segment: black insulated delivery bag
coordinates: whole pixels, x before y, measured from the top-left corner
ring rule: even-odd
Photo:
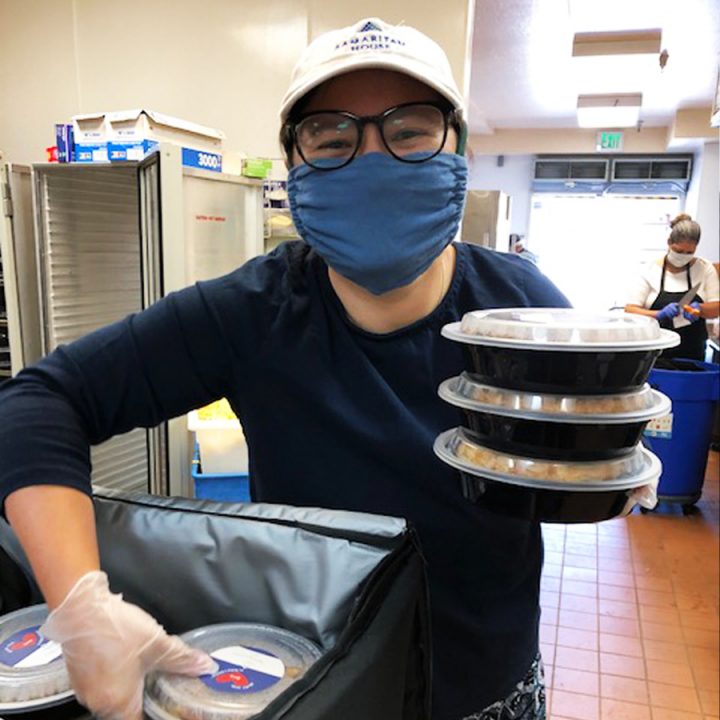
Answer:
[[[320,647],[322,655],[305,674],[254,717],[267,720],[430,720],[431,661],[428,598],[425,569],[415,533],[405,520],[369,514],[264,504],[233,504],[97,490],[94,497],[102,567],[109,575],[111,588],[153,615],[169,632],[177,635],[201,626],[227,622],[260,623],[280,627],[308,638]],[[6,523],[0,531],[0,548],[27,574],[27,562]],[[18,586],[17,571],[6,562],[0,568]],[[43,602],[33,581],[29,601]]]

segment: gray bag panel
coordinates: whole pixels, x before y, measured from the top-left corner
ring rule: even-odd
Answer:
[[[407,531],[407,521],[401,518],[357,512],[261,503],[232,503],[174,497],[147,495],[140,493],[130,493],[102,488],[95,490],[95,499],[113,499],[151,504],[157,507],[171,507],[178,510],[196,511],[214,514],[227,514],[270,521],[275,520],[315,527],[348,535],[357,534],[393,539]]]
[[[283,627],[311,639],[326,650],[334,646],[351,613],[363,583],[407,531],[407,523],[402,519],[358,513],[264,504],[230,504],[103,490],[96,492],[94,499],[102,567],[109,575],[112,589],[148,611],[172,633],[180,633],[199,626],[222,622],[257,622]],[[7,524],[0,532],[0,542],[15,560],[28,567],[22,551]]]

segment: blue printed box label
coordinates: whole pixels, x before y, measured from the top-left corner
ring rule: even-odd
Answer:
[[[158,143],[150,140],[144,140],[125,143],[110,142],[108,145],[109,158],[111,162],[126,161],[138,161],[143,159],[146,154],[154,149]]]
[[[648,423],[644,432],[644,435],[652,438],[667,439],[672,438],[673,418],[672,412],[669,414],[652,420]]]
[[[217,172],[222,172],[222,156],[214,153],[205,152],[183,147],[182,150],[182,165]]]

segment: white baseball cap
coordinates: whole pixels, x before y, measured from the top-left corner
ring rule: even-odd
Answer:
[[[448,58],[442,48],[435,42],[414,28],[402,25],[391,25],[378,18],[366,18],[350,26],[323,34],[308,45],[293,70],[290,86],[283,99],[280,113],[281,121],[285,121],[296,102],[310,91],[330,78],[356,70],[374,68],[391,70],[411,76],[437,91],[464,115],[464,102],[454,79]]]

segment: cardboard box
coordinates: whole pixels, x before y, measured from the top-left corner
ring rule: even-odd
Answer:
[[[72,120],[74,141],[75,145],[74,152],[74,161],[83,163],[102,162],[108,162],[107,139],[107,126],[104,113],[97,114],[90,114],[73,116]]]
[[[71,124],[64,123],[55,125],[56,146],[58,150],[58,162],[64,163],[73,161],[74,157],[74,148],[73,125]]]
[[[162,142],[168,142],[182,147],[182,161],[184,165],[218,172],[222,172],[222,142],[225,136],[221,131],[145,109],[126,110],[73,116],[77,162],[86,162],[138,160]]]
[[[242,161],[242,175],[255,178],[266,179],[272,167],[272,160],[264,158],[247,158]]]

